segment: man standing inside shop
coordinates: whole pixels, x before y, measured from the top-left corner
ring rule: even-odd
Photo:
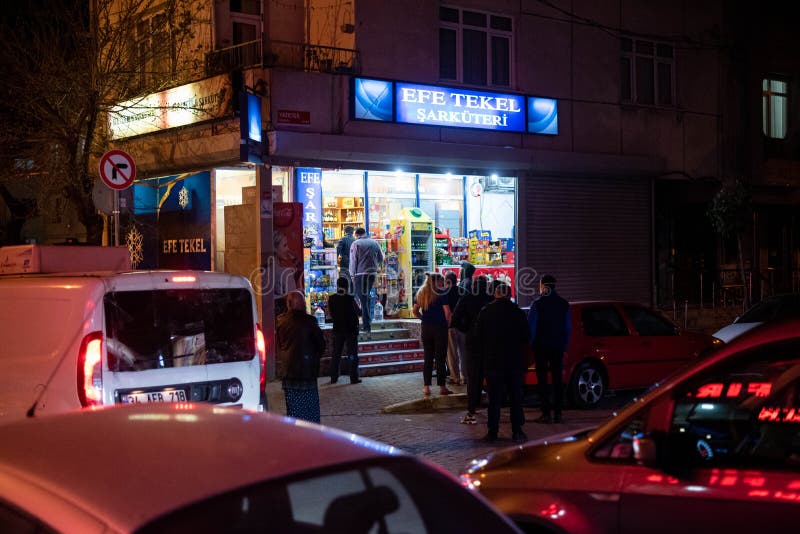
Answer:
[[[370,333],[371,327],[370,291],[374,284],[380,264],[384,261],[383,254],[377,242],[368,237],[365,228],[357,228],[355,232],[355,240],[350,247],[349,267],[355,286],[355,295],[361,306],[362,326],[362,331]]]
[[[340,275],[350,276],[349,270],[350,260],[350,252],[351,246],[355,239],[353,236],[354,228],[348,225],[344,227],[344,234],[337,244],[337,256],[339,261]]]
[[[563,387],[563,360],[568,348],[571,331],[571,317],[568,302],[555,292],[556,280],[552,275],[543,275],[540,281],[540,296],[530,308],[528,319],[534,355],[542,415],[535,421],[541,423],[562,423]],[[548,384],[548,370],[552,378],[552,401],[553,417],[551,418],[550,388]]]

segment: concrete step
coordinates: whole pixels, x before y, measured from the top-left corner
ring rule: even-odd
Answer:
[[[394,351],[373,352],[369,353],[359,354],[359,365],[376,364],[403,361],[423,360],[424,356],[424,352],[421,348],[416,350]]]
[[[359,367],[360,376],[378,376],[390,374],[418,372],[422,372],[424,361],[420,360],[389,362],[363,365]]]
[[[417,349],[421,348],[420,340],[411,338],[406,339],[391,339],[383,340],[363,341],[359,342],[358,346],[359,354],[363,354],[371,352],[393,351],[413,349]]]
[[[401,328],[405,328],[408,323],[405,321],[399,320],[395,320],[387,319],[389,320],[377,321],[371,321],[371,327],[372,331],[386,329]]]
[[[425,352],[421,349],[412,349],[410,350],[384,351],[364,353],[359,353],[359,368],[371,367],[374,366],[385,372],[375,374],[388,374],[392,365],[411,362],[423,361]],[[321,359],[320,364],[321,373],[327,376],[331,360],[330,356]],[[347,368],[347,363],[342,363],[343,370]],[[346,358],[342,357],[343,361]]]
[[[392,339],[409,339],[412,337],[409,330],[405,328],[382,328],[380,329],[373,329],[371,333],[360,333],[358,338],[359,342],[376,341],[380,341]]]

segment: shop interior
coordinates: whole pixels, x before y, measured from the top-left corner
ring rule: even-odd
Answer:
[[[339,268],[336,246],[346,226],[365,227],[383,249],[386,260],[376,282],[374,297],[386,318],[410,317],[415,294],[424,281],[425,273],[454,271],[460,276],[460,262],[468,261],[476,266],[476,274],[506,281],[513,286],[515,259],[516,177],[445,175],[401,172],[322,169],[323,247],[310,247],[306,254],[306,292],[310,311],[327,313],[327,296],[334,291]]]

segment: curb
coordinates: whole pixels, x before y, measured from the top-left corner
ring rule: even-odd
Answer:
[[[398,403],[386,406],[382,409],[382,413],[393,413],[397,414],[406,413],[427,412],[439,410],[454,409],[458,408],[465,409],[467,401],[467,393],[454,393],[454,394],[443,396],[431,396]]]

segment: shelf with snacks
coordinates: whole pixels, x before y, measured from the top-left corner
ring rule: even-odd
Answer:
[[[304,249],[304,256],[305,281],[307,309],[312,314],[319,306],[328,316],[328,306],[327,302],[329,295],[336,292],[336,283],[338,268],[336,264],[336,250],[331,248],[323,249]]]

